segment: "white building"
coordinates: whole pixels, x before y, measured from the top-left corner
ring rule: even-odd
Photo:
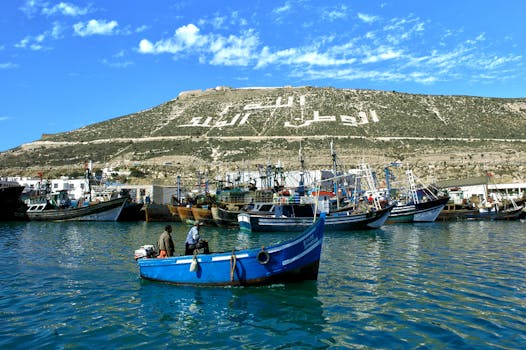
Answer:
[[[526,183],[515,183],[501,184],[491,183],[488,177],[484,176],[469,179],[440,181],[437,185],[442,188],[447,188],[452,201],[456,204],[461,204],[466,200],[473,197],[478,197],[482,200],[486,200],[489,197],[496,201],[506,198],[515,200],[526,197]]]
[[[81,198],[89,188],[88,184],[86,179],[71,179],[68,177],[62,177],[58,179],[45,179],[25,177],[12,177],[11,180],[19,183],[25,187],[24,193],[26,193],[32,190],[42,190],[49,186],[52,193],[57,192],[64,190],[67,190],[69,194],[71,199],[77,200]]]

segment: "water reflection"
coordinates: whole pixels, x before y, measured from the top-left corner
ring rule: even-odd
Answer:
[[[299,346],[310,348],[323,345],[325,319],[321,308],[322,304],[317,298],[317,284],[313,282],[296,284],[246,288],[240,287],[212,288],[183,287],[143,281],[139,292],[140,298],[140,306],[137,310],[146,325],[153,318],[161,321],[162,328],[178,338],[173,340],[173,344],[191,344],[205,346],[214,345],[215,348],[227,348],[268,344],[284,348]],[[273,343],[273,337],[280,337],[280,344]],[[286,333],[291,344],[283,343]]]
[[[0,303],[4,324],[0,329],[0,348],[85,348],[112,345],[123,348],[166,348],[170,345],[190,345],[197,348],[385,348],[451,348],[520,348],[525,343],[526,285],[524,270],[526,263],[526,232],[521,222],[473,222],[435,223],[431,225],[388,225],[380,230],[362,232],[326,233],[318,282],[304,284],[255,288],[190,288],[140,280],[132,252],[140,245],[155,242],[162,231],[164,223],[0,223],[0,255],[3,265],[0,281]],[[266,245],[290,238],[287,234],[252,234],[206,227],[203,233],[217,249],[227,250]],[[176,243],[181,253],[188,226],[175,224]]]

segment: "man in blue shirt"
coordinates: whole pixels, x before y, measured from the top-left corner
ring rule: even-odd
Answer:
[[[193,226],[188,232],[187,237],[185,243],[185,255],[192,255],[196,249],[204,249],[204,254],[209,254],[209,249],[207,241],[202,239],[199,234],[200,228],[203,224],[198,221],[196,221]]]

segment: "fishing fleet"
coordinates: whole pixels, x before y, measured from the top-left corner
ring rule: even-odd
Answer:
[[[200,253],[197,249],[193,254],[159,259],[156,247],[151,244],[145,244],[135,251],[140,276],[145,279],[185,285],[259,285],[317,279],[324,233],[330,231],[351,231],[377,229],[385,225],[395,224],[452,220],[523,220],[525,215],[526,184],[500,185],[492,184],[490,174],[472,182],[427,183],[419,178],[410,167],[399,163],[392,163],[385,167],[383,179],[364,162],[354,169],[345,169],[339,164],[337,154],[331,142],[332,169],[308,171],[300,149],[298,170],[285,171],[281,163],[258,165],[256,171],[229,173],[211,180],[201,174],[194,189],[183,188],[179,176],[174,186],[130,185],[106,182],[93,175],[92,162],[86,164],[83,179],[44,179],[41,173],[37,179],[14,178],[1,180],[0,199],[3,220],[57,221],[163,221],[214,226],[251,232],[298,232],[298,236],[288,241],[269,246],[229,252]]]

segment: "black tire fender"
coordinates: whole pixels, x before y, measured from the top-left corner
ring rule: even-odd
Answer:
[[[259,251],[256,257],[258,262],[263,265],[267,264],[270,260],[270,255],[266,250],[262,249],[263,250]]]

